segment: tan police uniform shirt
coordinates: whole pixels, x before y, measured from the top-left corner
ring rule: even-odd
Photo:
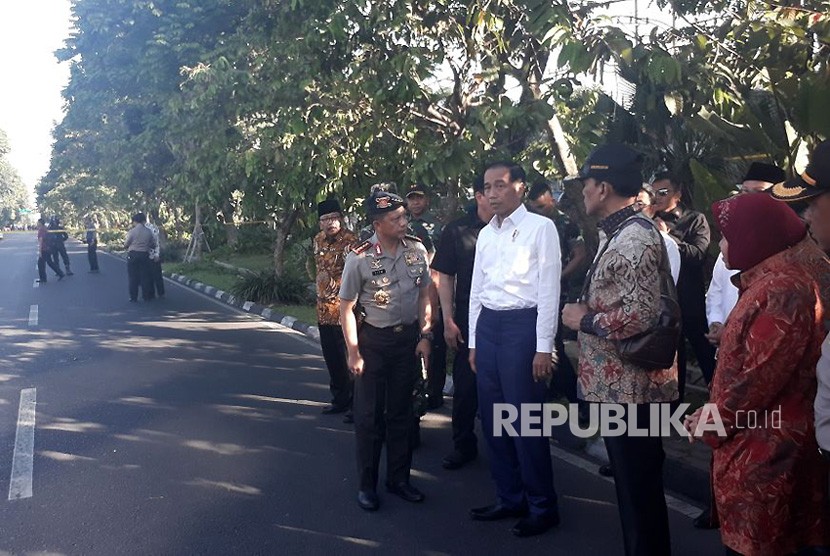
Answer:
[[[156,245],[156,243],[152,232],[143,224],[137,224],[127,233],[125,247],[128,251],[145,252],[149,253]]]
[[[427,251],[419,240],[410,236],[403,239],[394,255],[385,253],[375,234],[370,239],[353,249],[346,259],[340,290],[340,299],[350,301],[357,300],[365,312],[365,322],[373,327],[383,328],[414,323],[418,320],[419,298],[420,290],[427,288],[431,282],[427,261]]]

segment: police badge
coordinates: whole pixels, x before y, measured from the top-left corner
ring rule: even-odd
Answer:
[[[385,308],[389,303],[391,299],[390,291],[381,289],[375,292],[373,299],[376,305],[380,308]]]

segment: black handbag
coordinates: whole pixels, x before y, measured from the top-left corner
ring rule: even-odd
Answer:
[[[628,338],[615,341],[616,349],[621,359],[647,371],[666,369],[674,364],[681,332],[681,313],[675,285],[673,281],[665,244],[661,241],[662,257],[659,269],[660,297],[660,307],[657,322],[649,330]],[[583,288],[582,299],[588,291],[590,283],[598,262],[612,241],[630,221],[626,221],[613,233],[595,259]],[[645,219],[655,227],[653,221]]]

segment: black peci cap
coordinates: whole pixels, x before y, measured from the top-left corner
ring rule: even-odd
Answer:
[[[758,162],[753,162],[750,166],[745,176],[741,181],[757,181],[766,182],[774,184],[784,181],[786,177],[784,170],[775,165]]]
[[[334,213],[338,213],[343,214],[339,202],[335,199],[326,199],[318,204],[318,217],[322,217],[324,215]]]

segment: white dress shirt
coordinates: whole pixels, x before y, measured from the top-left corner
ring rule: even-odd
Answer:
[[[665,244],[670,265],[670,271],[675,285],[677,285],[681,264],[681,257],[678,245],[669,233],[660,231],[661,235]]]
[[[726,269],[722,254],[720,253],[713,269],[712,279],[706,295],[706,308],[707,320],[710,326],[714,323],[718,323],[725,324],[727,318],[737,302],[739,294],[738,288],[732,283],[731,278],[739,271]]]
[[[816,371],[818,384],[817,393],[814,404],[815,423],[816,439],[819,447],[826,451],[830,451],[830,335],[828,335],[823,344],[822,349],[822,354],[818,362]]]
[[[470,298],[469,329],[469,348],[475,349],[477,319],[483,307],[493,310],[509,310],[537,307],[536,340],[536,351],[542,353],[552,353],[557,329],[560,294],[561,255],[556,227],[550,219],[528,212],[524,205],[520,205],[517,209],[502,221],[500,226],[496,215],[481,231],[477,239]]]

